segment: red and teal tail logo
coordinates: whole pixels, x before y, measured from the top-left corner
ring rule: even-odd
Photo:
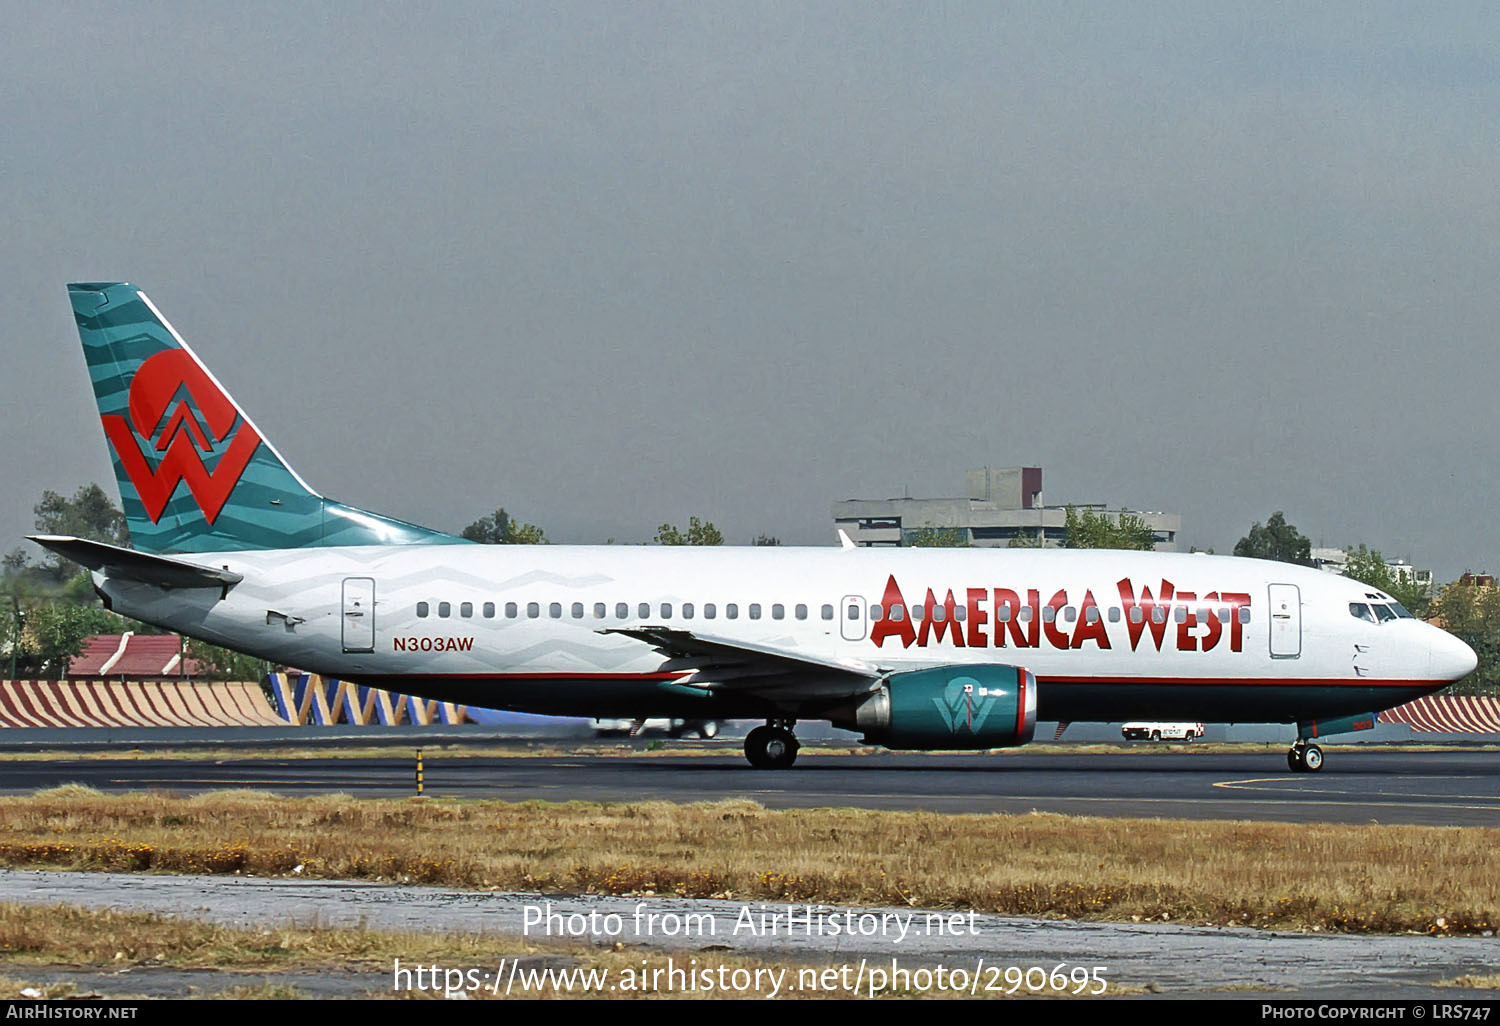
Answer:
[[[149,552],[194,552],[335,545],[380,545],[463,541],[454,537],[328,500],[307,487],[141,291],[127,283],[70,284],[70,296],[134,547]]]
[[[164,350],[143,361],[131,380],[127,416],[109,414],[101,416],[106,436],[152,523],[158,523],[179,486],[185,486],[208,524],[213,524],[261,443],[260,435],[185,349]],[[221,446],[213,470],[204,462]]]

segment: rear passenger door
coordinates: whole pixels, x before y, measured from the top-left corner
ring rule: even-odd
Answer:
[[[375,648],[374,593],[376,584],[372,578],[362,577],[344,578],[342,593],[342,639],[344,652],[373,652]]]

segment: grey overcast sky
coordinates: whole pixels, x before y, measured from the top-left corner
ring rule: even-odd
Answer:
[[[1453,577],[1467,567],[1498,569],[1495,387],[1500,235],[1500,19],[1493,4],[1254,3],[1144,4],[597,3],[0,4],[0,306],[5,414],[0,460],[0,552],[20,545],[40,492],[113,481],[64,290],[66,281],[128,279],[143,287],[300,473],[325,495],[451,530],[501,505],[561,542],[646,541],[660,522],[705,516],[737,544],[766,531],[789,543],[829,544],[832,499],[960,494],[967,466],[1042,464],[1048,502],[1094,501],[1182,513],[1185,543],[1227,552],[1252,523],[1279,509],[1318,545],[1367,544]]]

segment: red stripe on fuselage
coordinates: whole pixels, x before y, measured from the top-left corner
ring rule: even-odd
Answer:
[[[1194,677],[1178,678],[1083,676],[1044,676],[1037,675],[1038,686],[1049,683],[1066,684],[1156,685],[1171,686],[1226,686],[1361,687],[1440,688],[1447,682],[1432,679],[1304,678],[1227,677],[1211,678]]]
[[[1133,677],[1036,675],[1037,684],[1086,684],[1188,686],[1244,686],[1372,687],[1435,688],[1446,686],[1444,681],[1425,679],[1219,677],[1215,678],[1191,677]],[[619,681],[673,681],[693,676],[693,672],[627,673],[552,672],[522,673],[489,672],[453,674],[443,673],[359,674],[360,678],[378,678],[388,680],[490,680],[511,681],[552,680]],[[1025,694],[1024,671],[1019,692]],[[958,668],[965,664],[949,664]],[[711,672],[704,675],[711,679]]]
[[[357,675],[360,679],[411,680],[429,679],[436,680],[494,680],[507,681],[552,680],[623,681],[674,681],[692,675],[686,672],[652,673],[577,673],[557,672],[535,673],[493,673],[464,673],[460,674],[440,673],[369,674],[361,673]]]

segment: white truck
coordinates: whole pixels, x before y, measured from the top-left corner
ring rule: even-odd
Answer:
[[[1149,740],[1153,741],[1174,740],[1190,742],[1204,735],[1205,727],[1204,723],[1132,722],[1123,724],[1122,733],[1125,740]]]

